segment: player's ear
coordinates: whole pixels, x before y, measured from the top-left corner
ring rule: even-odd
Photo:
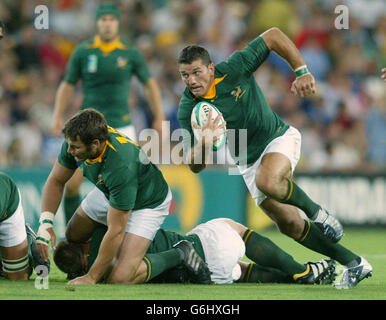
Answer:
[[[213,62],[211,62],[208,66],[209,71],[211,75],[214,75],[215,70],[215,66]]]

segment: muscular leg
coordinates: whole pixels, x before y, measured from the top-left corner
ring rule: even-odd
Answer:
[[[320,229],[310,222],[302,219],[296,207],[289,205],[280,203],[272,198],[267,198],[262,202],[261,206],[269,217],[275,222],[282,233],[287,235],[306,247],[312,250],[327,256],[345,265],[359,258],[357,255],[344,247],[332,241],[325,236]]]
[[[27,258],[26,262],[21,262],[19,263],[28,266],[22,270],[14,272],[9,272],[5,271],[6,277],[11,280],[28,280],[32,270],[28,262],[28,243],[26,238],[21,244],[11,247],[1,247],[2,259],[14,262],[23,258]]]
[[[78,168],[74,173],[70,180],[66,183],[65,188],[63,204],[64,211],[65,215],[66,223],[68,223],[74,213],[76,209],[80,204],[81,200],[79,191],[82,183],[83,179],[82,171]]]
[[[240,261],[239,260],[239,264],[241,268],[242,272],[240,279],[236,282],[262,283],[295,283],[294,279],[286,273],[278,269],[260,266],[260,265],[253,263],[248,263]]]
[[[260,273],[260,267],[273,268],[281,272],[276,274],[280,279],[283,271],[287,276],[290,275],[292,276],[303,273],[306,269],[304,265],[295,261],[292,256],[288,254],[267,238],[230,219],[224,219],[240,236],[244,241],[246,250],[245,253],[247,257],[257,264],[250,267],[255,269],[254,273],[257,269]],[[253,279],[255,279],[254,275]]]
[[[151,241],[145,238],[129,233],[125,233],[124,238],[118,253],[116,262],[109,276],[108,281],[109,283],[113,283],[126,284],[133,283],[138,273],[138,268],[139,268]]]
[[[293,205],[303,210],[307,216],[311,219],[315,218],[320,208],[320,206],[312,201],[301,188],[300,188],[290,179],[292,174],[291,168],[291,164],[288,158],[281,153],[273,152],[274,153],[269,153],[264,156],[258,169],[256,175],[256,184],[259,190],[260,190],[268,197],[272,198],[280,202]]]
[[[97,227],[97,223],[87,216],[80,206],[79,206],[75,213],[69,222],[67,226],[66,233],[66,237],[69,242],[87,242],[90,238],[96,227]]]

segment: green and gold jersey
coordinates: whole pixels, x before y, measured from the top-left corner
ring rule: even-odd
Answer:
[[[14,214],[19,204],[19,195],[17,187],[14,181],[10,177],[5,174],[0,172],[0,222],[4,221]]]
[[[85,177],[104,193],[111,206],[119,210],[137,210],[147,208],[154,208],[161,204],[165,199],[168,193],[168,186],[160,170],[152,163],[147,159],[145,154],[141,148],[134,142],[114,129],[109,126],[109,138],[106,142],[103,152],[95,159],[77,162],[71,154],[67,152],[68,145],[65,140],[57,160],[66,168],[73,169],[80,167]]]
[[[93,37],[95,38],[86,41],[77,46],[70,59],[64,80],[69,83],[75,85],[80,78],[82,80],[83,100],[81,109],[93,107],[104,115],[109,125],[116,128],[124,127],[131,123],[128,99],[132,77],[136,76],[140,82],[145,83],[149,80],[150,74],[144,57],[139,51],[119,39],[109,44],[103,43],[98,36]]]
[[[288,128],[288,126],[270,107],[255,79],[253,74],[257,69],[266,59],[270,52],[264,41],[261,37],[257,37],[246,46],[243,50],[234,52],[226,61],[220,63],[215,66],[215,79],[205,96],[201,97],[196,97],[186,88],[181,99],[178,112],[178,117],[181,127],[190,132],[190,139],[185,139],[185,148],[189,148],[194,145],[194,140],[191,125],[191,113],[195,105],[202,100],[213,104],[219,109],[227,123],[227,130],[233,129],[235,133],[235,139],[228,139],[231,153],[238,164],[252,164],[258,159],[268,144],[277,137],[283,135]],[[238,136],[240,129],[247,129],[247,159],[243,159]],[[189,140],[191,145],[187,145]]]

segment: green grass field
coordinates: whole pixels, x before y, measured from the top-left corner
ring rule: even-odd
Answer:
[[[373,265],[373,277],[363,280],[356,288],[338,290],[330,285],[316,286],[311,286],[292,284],[249,284],[215,285],[161,284],[121,285],[109,285],[77,286],[74,291],[67,290],[65,275],[54,266],[49,277],[49,289],[35,289],[34,275],[30,281],[20,282],[0,280],[0,299],[5,300],[120,300],[237,300],[301,300],[386,300],[386,229],[375,228],[371,229],[363,228],[346,228],[344,237],[340,242],[356,253],[365,257]],[[294,241],[282,235],[276,229],[268,229],[261,233],[269,238],[292,255],[299,262],[315,261],[321,259],[322,256],[302,247]]]

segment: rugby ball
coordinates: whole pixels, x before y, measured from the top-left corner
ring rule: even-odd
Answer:
[[[191,115],[191,123],[195,122],[201,127],[205,126],[207,123],[209,115],[209,111],[212,110],[212,120],[215,120],[220,113],[220,111],[213,105],[207,102],[198,102],[193,109]],[[216,151],[222,148],[226,141],[226,132],[224,132],[218,136],[213,146],[213,150]],[[197,140],[201,137],[201,130],[197,129],[192,126],[192,128],[194,135]],[[224,118],[221,117],[219,125],[225,122]],[[224,131],[227,129],[224,127]]]

